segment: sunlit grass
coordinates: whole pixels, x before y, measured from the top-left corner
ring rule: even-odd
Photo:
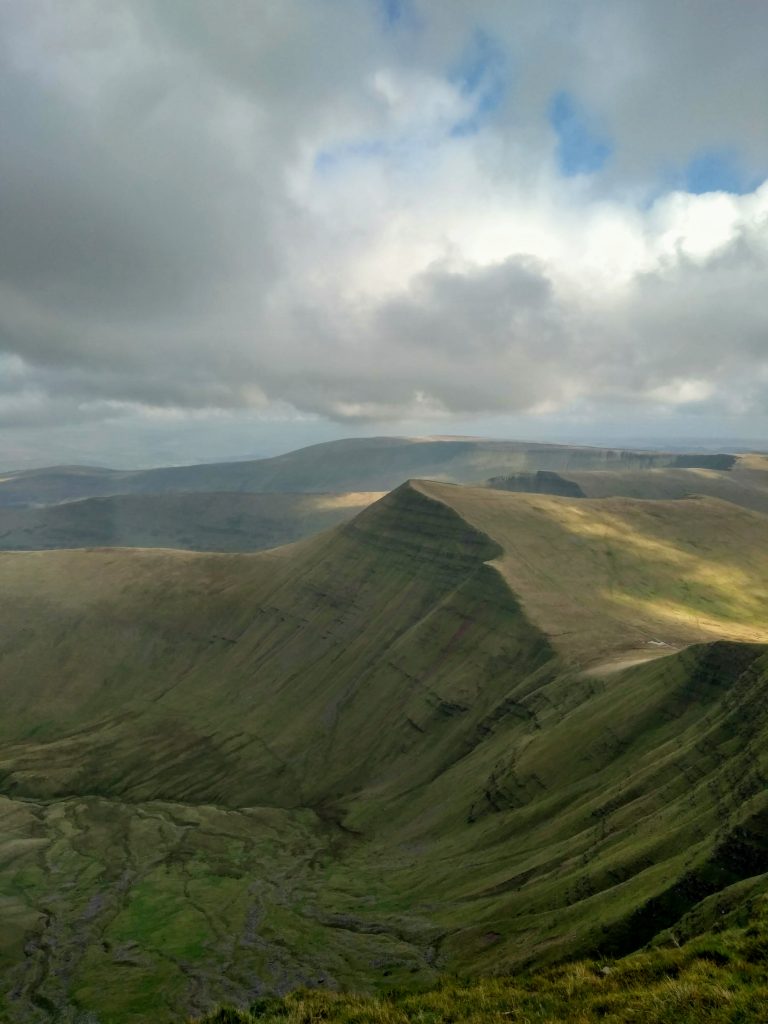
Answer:
[[[768,601],[768,520],[763,516],[714,499],[697,498],[686,501],[640,501],[616,498],[595,501],[418,483],[427,494],[451,506],[500,545],[504,552],[492,561],[519,598],[530,617],[552,637],[555,647],[567,657],[574,657],[582,664],[599,664],[624,652],[641,649],[657,638],[673,648],[716,638],[751,641],[768,639],[765,612]]]

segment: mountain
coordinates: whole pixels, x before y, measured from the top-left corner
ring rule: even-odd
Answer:
[[[0,948],[5,1021],[68,1020],[89,1012],[101,1024],[182,1019],[222,1001],[240,1003],[301,985],[388,988],[429,984],[445,969],[477,972],[544,963],[593,952],[621,956],[668,930],[694,935],[765,889],[768,866],[768,518],[711,498],[660,502],[533,495],[410,481],[337,528],[282,548],[248,555],[133,549],[2,553],[0,603],[0,896],[4,919]]]
[[[488,487],[521,492],[546,493],[595,498],[620,496],[644,499],[678,499],[697,494],[719,498],[753,510],[768,513],[768,456],[756,454],[743,454],[735,457],[731,465],[724,469],[713,466],[688,466],[689,457],[680,457],[676,464],[661,467],[627,468],[619,464],[607,469],[567,470],[560,473],[542,471],[533,473],[518,472],[492,478],[487,481]]]
[[[315,445],[269,459],[134,471],[121,471],[82,467],[64,467],[5,473],[0,479],[0,505],[48,504],[81,498],[119,494],[160,494],[182,492],[314,492],[388,491],[415,476],[456,482],[480,483],[492,476],[540,470],[635,469],[679,465],[681,461],[701,466],[726,466],[734,461],[735,456],[702,454],[689,455],[466,438],[407,438],[377,437],[342,440]]]
[[[313,494],[286,493],[282,494],[214,493],[123,495],[83,499],[56,504],[27,507],[0,507],[0,550],[28,550],[106,546],[155,547],[215,551],[252,551],[285,544],[345,521],[380,497],[382,493]]]

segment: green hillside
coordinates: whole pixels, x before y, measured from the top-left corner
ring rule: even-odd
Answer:
[[[519,492],[546,493],[594,498],[617,497],[658,500],[675,500],[697,495],[715,497],[755,511],[768,513],[768,456],[755,454],[738,455],[732,465],[726,468],[707,466],[698,467],[673,465],[636,468],[615,464],[608,468],[570,469],[558,474],[544,472],[530,473],[518,472],[488,479],[489,487]],[[682,457],[675,462],[686,461]]]
[[[768,640],[765,611],[768,607],[768,518],[711,498],[694,497],[679,501],[638,501],[619,498],[585,501],[429,483],[417,485],[427,494],[444,502],[499,544],[504,552],[494,562],[533,619],[572,663],[593,666],[607,656],[644,656],[665,654],[688,644],[720,637],[761,642]]]
[[[124,495],[76,500],[53,505],[26,507],[0,507],[0,550],[33,550],[57,548],[124,546],[131,547],[159,547],[211,551],[253,551],[289,543],[347,520],[380,497],[381,493],[315,494],[256,494],[234,492],[216,493]]]
[[[528,1024],[553,1024],[564,1020],[581,1024],[727,1024],[764,1021],[768,995],[766,900],[754,900],[711,932],[681,945],[667,938],[662,946],[617,960],[603,957],[512,976],[496,976],[466,981],[446,978],[439,986],[425,992],[393,991],[377,996],[302,990],[283,998],[256,998],[249,1012],[223,1007],[205,1019],[205,1024],[315,1024],[322,1021],[345,1024],[506,1024],[510,1021]]]
[[[569,471],[599,469],[632,470],[678,465],[681,461],[703,466],[731,464],[735,457],[703,454],[684,456],[655,452],[489,440],[481,438],[417,438],[377,437],[341,440],[315,445],[269,459],[133,471],[121,471],[83,467],[61,467],[4,474],[0,479],[0,505],[46,504],[86,497],[131,493],[136,494],[188,492],[320,492],[387,491],[416,476],[463,483],[479,483],[493,476],[533,470]]]
[[[104,1023],[177,1021],[225,1002],[238,1005],[303,986],[379,990],[431,986],[446,972],[509,971],[582,955],[622,956],[671,929],[678,941],[701,932],[763,890],[768,869],[767,736],[768,646],[768,518],[716,501],[600,502],[411,482],[385,497],[343,526],[284,548],[248,555],[139,550],[13,552],[0,555],[0,793],[1,1019],[11,1022],[87,1019]],[[674,652],[624,669],[621,660],[647,656],[652,639]]]

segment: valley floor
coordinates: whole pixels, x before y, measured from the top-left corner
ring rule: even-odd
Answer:
[[[365,901],[350,879],[344,892],[330,886],[329,870],[350,840],[336,825],[307,810],[287,811],[274,808],[233,809],[154,802],[132,805],[95,796],[49,801],[0,799],[0,909],[3,913],[0,955],[5,961],[0,1020],[28,1024],[35,1021],[80,1021],[81,1007],[88,1007],[88,1020],[180,1020],[180,1005],[201,1013],[217,1000],[250,998],[303,986],[352,984],[376,965],[395,981],[433,982],[436,976],[428,951],[428,937],[415,927],[376,913],[363,920],[351,911]]]

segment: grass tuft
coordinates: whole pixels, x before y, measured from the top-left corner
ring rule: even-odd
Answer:
[[[686,944],[645,950],[610,963],[586,960],[525,975],[483,978],[470,982],[447,980],[431,991],[373,996],[315,991],[297,991],[281,999],[261,999],[247,1011],[223,1007],[196,1024],[317,1024],[486,1024],[593,1024],[748,1024],[768,1020],[768,958],[754,954],[768,939],[768,899],[757,902],[753,922],[746,928],[729,928],[714,936],[706,934]]]

